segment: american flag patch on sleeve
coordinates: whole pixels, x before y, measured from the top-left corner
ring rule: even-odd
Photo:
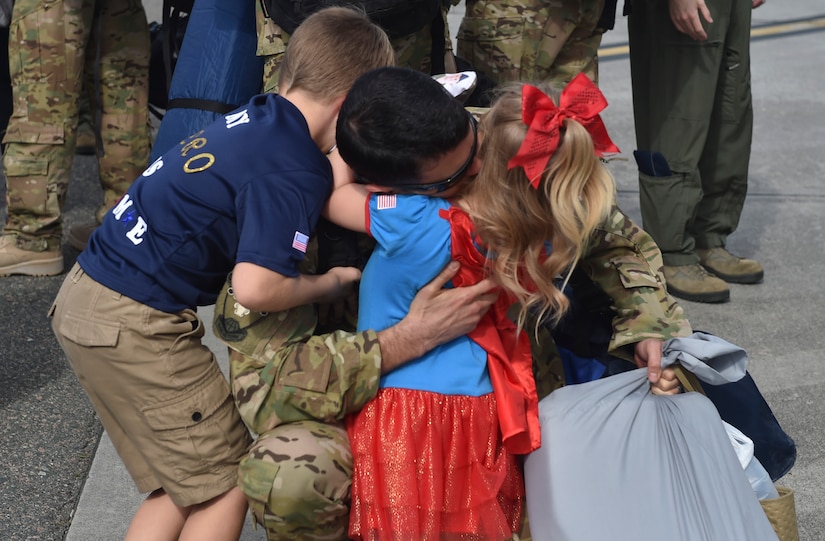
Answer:
[[[396,194],[378,194],[376,200],[376,206],[377,210],[391,209],[396,207]]]
[[[309,238],[308,236],[298,231],[296,231],[293,238],[292,247],[298,250],[303,253],[306,253],[307,245]]]

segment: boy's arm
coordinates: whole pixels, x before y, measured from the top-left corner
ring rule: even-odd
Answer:
[[[353,267],[336,267],[321,275],[309,275],[301,274],[295,277],[289,277],[252,263],[243,262],[235,264],[232,274],[232,285],[235,298],[240,304],[251,310],[265,312],[275,312],[306,304],[334,302],[349,292],[354,284],[360,279],[360,270]]]

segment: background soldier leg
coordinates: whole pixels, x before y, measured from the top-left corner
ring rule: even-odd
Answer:
[[[95,91],[90,102],[92,112],[100,115],[102,154],[98,157],[100,182],[103,190],[103,204],[97,209],[94,222],[71,227],[67,240],[75,249],[83,250],[90,235],[108,212],[147,166],[150,148],[148,110],[148,77],[150,50],[150,35],[145,13],[140,0],[111,0],[101,7],[95,20],[90,41],[91,45],[87,55],[87,67],[95,70]],[[97,65],[92,61],[96,56],[98,60]]]
[[[82,88],[84,54],[92,18],[93,6],[91,1],[46,3],[39,0],[16,0],[10,29],[9,52],[14,108],[4,140],[7,146],[3,157],[7,186],[7,218],[0,243],[0,275],[14,274],[53,275],[62,272],[63,263],[60,248],[62,234],[61,209],[64,201],[75,148],[75,135],[78,111],[78,97]]]

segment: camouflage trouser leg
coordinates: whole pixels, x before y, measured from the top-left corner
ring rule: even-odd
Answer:
[[[99,48],[96,92],[94,98],[100,107],[92,107],[92,113],[100,115],[99,123],[103,154],[99,156],[99,174],[103,195],[103,202],[96,212],[96,218],[99,223],[107,211],[112,208],[132,183],[147,167],[150,150],[150,142],[148,112],[148,75],[150,51],[150,37],[145,13],[140,0],[107,0],[93,29],[91,43],[97,43]]]
[[[256,3],[256,25],[258,37],[257,55],[265,57],[262,92],[271,93],[277,93],[279,69],[286,49],[286,45],[289,39],[289,35],[270,19],[265,17],[259,3]],[[431,53],[432,49],[431,30],[430,26],[426,26],[419,31],[411,35],[391,40],[393,48],[396,54],[396,65],[404,67],[408,67],[429,74],[431,70]],[[452,48],[452,44],[447,23],[447,12],[446,7],[442,12],[445,30],[445,69],[447,73],[454,73],[456,69]]]
[[[82,87],[84,56],[93,14],[93,1],[74,2],[30,0],[16,0],[10,28],[9,47],[10,70],[13,89],[13,111],[4,140],[7,145],[3,158],[7,185],[7,219],[3,233],[17,235],[19,247],[38,251],[59,249],[61,235],[61,211],[65,198],[75,147],[75,134],[78,112],[78,97]]]
[[[339,424],[327,424],[316,421],[303,421],[281,425],[260,436],[240,465],[239,481],[241,489],[247,496],[256,521],[264,526],[269,541],[335,541],[347,539],[351,479],[353,463],[349,442],[345,428]]]
[[[94,0],[43,2],[39,0],[18,0],[15,4],[9,43],[10,68],[13,87],[14,110],[4,141],[8,145],[3,158],[7,183],[8,218],[3,232],[17,236],[19,247],[32,250],[57,250],[62,236],[61,213],[67,190],[75,148],[79,98],[83,91],[85,68],[90,65],[87,47],[92,40],[100,46],[99,60],[104,154],[100,159],[100,174],[105,194],[104,206],[110,208],[145,167],[148,157],[147,105],[149,40],[145,16],[140,0],[114,0],[101,7],[96,21]]]
[[[538,82],[543,81],[562,87],[582,71],[597,83],[598,71],[597,53],[603,31],[598,25],[605,0],[468,0],[465,14],[458,32],[458,54],[491,79],[499,84],[512,81]]]

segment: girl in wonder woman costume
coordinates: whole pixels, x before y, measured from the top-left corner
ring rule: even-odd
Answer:
[[[597,87],[581,74],[554,100],[549,90],[521,84],[503,89],[480,125],[431,77],[403,68],[380,68],[360,77],[343,104],[338,122],[338,149],[356,182],[337,185],[327,207],[327,217],[340,225],[371,234],[377,245],[363,273],[360,289],[358,328],[384,329],[403,318],[415,293],[453,258],[463,265],[452,285],[472,284],[489,274],[502,286],[498,299],[475,331],[381,376],[379,394],[346,421],[354,458],[350,538],[368,540],[506,540],[519,531],[524,493],[520,456],[540,446],[536,393],[528,338],[522,327],[528,312],[557,321],[567,308],[567,300],[555,282],[571,270],[596,226],[604,220],[615,199],[614,181],[598,158],[602,153],[619,151],[609,139],[598,114],[607,104]],[[509,308],[517,302],[521,307],[515,322],[506,316]],[[335,175],[346,170],[338,162]]]

